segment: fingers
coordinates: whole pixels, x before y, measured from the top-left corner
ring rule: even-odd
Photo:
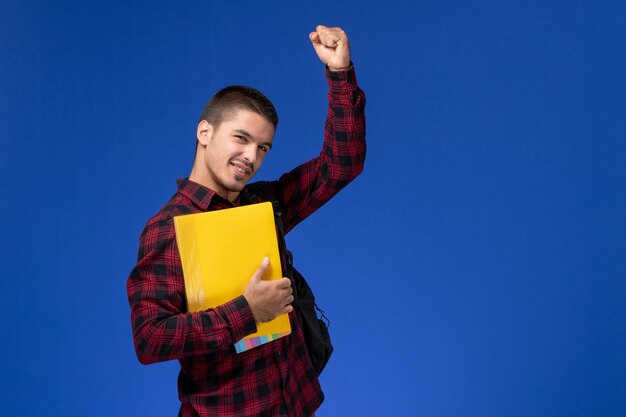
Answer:
[[[282,314],[293,311],[291,304],[294,300],[292,284],[290,279],[285,277],[274,280],[262,280],[270,265],[270,260],[266,257],[252,276],[248,284],[244,290],[243,294],[247,301],[254,317],[257,322],[267,322]]]
[[[293,291],[290,279],[285,277],[274,280],[264,280],[263,278],[270,266],[270,260],[266,257],[252,276],[248,284],[244,290],[243,294],[247,301],[254,317],[257,322],[267,322],[282,314],[291,312],[294,308],[290,305],[294,300]]]
[[[330,28],[322,25],[318,25],[315,31],[309,34],[309,38],[315,51],[322,62],[327,65],[331,71],[340,71],[348,69],[351,64],[349,42],[346,34],[340,27]]]
[[[294,302],[293,289],[291,285],[291,280],[287,278],[281,278],[283,279],[272,281],[262,283],[268,286],[269,290],[269,293],[274,294],[272,298],[273,299],[274,307],[273,313],[267,318],[272,319],[282,314],[291,312],[293,309],[292,303]]]
[[[320,40],[319,36],[317,32],[312,32],[309,34],[309,38],[311,42],[315,45],[320,44]]]
[[[275,281],[276,283],[277,288],[282,289],[291,289],[291,281],[289,278],[285,277]]]
[[[271,284],[275,285],[275,288],[278,293],[282,297],[284,304],[289,304],[294,301],[293,290],[290,279],[286,277],[275,281]]]
[[[347,43],[347,35],[342,29],[337,27],[333,28],[329,28],[322,25],[318,25],[315,32],[312,32],[309,37],[313,43],[320,43],[325,46],[330,48],[342,46]]]

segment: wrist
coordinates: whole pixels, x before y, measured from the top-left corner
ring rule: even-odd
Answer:
[[[343,67],[336,67],[328,65],[326,65],[329,71],[334,72],[342,72],[350,70],[352,66],[352,65],[351,61],[347,66]]]

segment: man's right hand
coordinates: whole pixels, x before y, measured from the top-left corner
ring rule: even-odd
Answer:
[[[260,266],[251,278],[245,289],[243,294],[249,305],[256,322],[267,322],[272,320],[282,314],[291,312],[294,307],[290,304],[295,300],[292,294],[291,279],[284,277],[277,280],[266,281],[262,279],[269,266],[269,258],[264,258]]]

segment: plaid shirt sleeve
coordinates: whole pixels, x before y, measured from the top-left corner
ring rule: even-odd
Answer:
[[[329,87],[328,96],[329,106],[325,126],[323,148],[319,156],[281,176],[276,187],[284,210],[283,219],[286,233],[329,200],[357,176],[362,172],[366,153],[365,134],[365,93],[358,87],[354,68],[344,72],[333,72],[326,70],[327,79]]]
[[[184,290],[184,281],[176,242],[172,216],[166,212],[162,212],[149,221],[141,235],[137,264],[131,273],[127,282],[127,292],[131,309],[131,319],[136,352],[140,362],[146,364],[210,353],[227,345],[231,345],[244,337],[256,331],[256,324],[246,299],[242,296],[216,308],[194,313],[187,312]]]

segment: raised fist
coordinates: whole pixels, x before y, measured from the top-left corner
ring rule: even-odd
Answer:
[[[314,32],[309,33],[309,38],[318,56],[323,63],[328,66],[331,71],[342,71],[347,69],[351,66],[350,47],[346,33],[340,28],[329,28],[320,24]]]

